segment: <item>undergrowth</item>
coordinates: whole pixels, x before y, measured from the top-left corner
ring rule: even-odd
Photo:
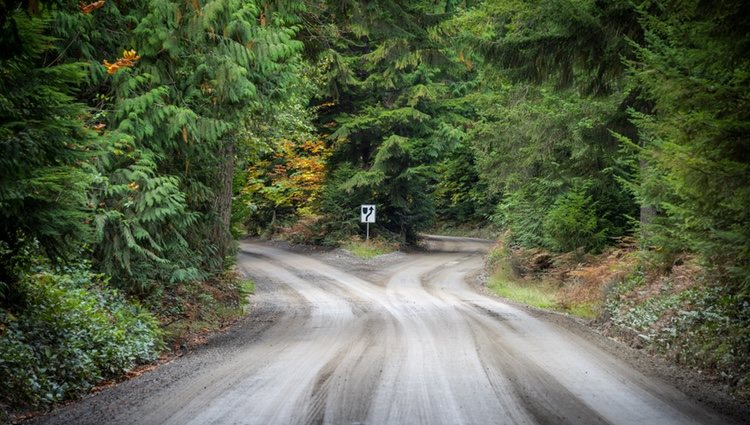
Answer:
[[[183,347],[202,343],[208,332],[224,328],[231,324],[244,314],[249,294],[254,293],[254,282],[240,279],[235,272],[227,272],[206,281],[183,283],[164,295],[160,316],[166,344],[174,350]]]
[[[77,397],[104,381],[116,381],[138,365],[155,361],[165,348],[175,350],[203,342],[207,332],[225,327],[244,314],[249,294],[254,292],[254,281],[242,281],[233,273],[227,273],[205,282],[184,283],[167,289],[161,294],[159,307],[151,304],[151,312],[109,285],[105,277],[91,272],[86,263],[64,268],[53,267],[40,257],[31,265],[14,288],[13,300],[4,299],[0,306],[0,423],[10,420],[12,413],[47,406]]]
[[[72,398],[91,388],[99,381],[120,375],[138,364],[155,360],[162,345],[161,333],[157,321],[144,309],[107,285],[101,276],[92,274],[85,264],[75,267],[58,270],[45,266],[39,266],[22,277],[17,289],[22,302],[0,308],[0,377],[0,403],[12,406],[41,406]]]
[[[487,256],[487,264],[492,273],[488,288],[498,295],[519,302],[537,307],[564,312],[587,319],[593,319],[598,316],[604,303],[606,287],[620,280],[632,266],[633,262],[629,247],[625,246],[611,249],[601,256],[588,256],[585,263],[580,263],[580,256],[573,254],[553,256],[542,250],[536,250],[506,247],[502,242]]]
[[[608,331],[633,345],[664,356],[677,363],[711,372],[719,377],[737,395],[744,398],[750,398],[750,302],[736,299],[730,290],[692,260],[688,259],[665,274],[648,273],[642,270],[630,276],[624,283],[613,290],[607,300],[606,311]]]
[[[696,258],[685,256],[676,259],[670,268],[652,268],[639,251],[625,241],[621,246],[609,249],[600,255],[577,259],[569,255],[552,256],[543,251],[508,248],[501,243],[487,256],[487,264],[492,273],[488,286],[493,292],[503,297],[536,307],[565,312],[588,319],[596,319],[593,323],[609,335],[620,339],[632,346],[663,356],[676,363],[702,370],[719,379],[737,396],[746,399],[750,398],[750,300],[738,299],[731,288],[723,283],[721,276],[699,264]]]

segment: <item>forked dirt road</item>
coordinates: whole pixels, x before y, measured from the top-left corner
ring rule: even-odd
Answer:
[[[466,280],[481,268],[486,243],[466,239],[433,238],[431,252],[396,255],[372,268],[352,266],[352,259],[322,261],[320,256],[292,252],[261,243],[242,242],[238,263],[242,271],[258,283],[250,316],[230,331],[172,363],[62,409],[39,423],[176,424],[699,424],[727,423],[726,419],[662,381],[648,377],[580,335],[475,290]]]

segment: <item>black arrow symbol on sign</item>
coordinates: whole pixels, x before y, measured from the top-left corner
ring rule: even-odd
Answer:
[[[369,212],[368,213],[368,208],[366,207],[363,208],[363,213],[367,215],[365,215],[365,220],[366,222],[369,221],[369,217],[371,216],[374,211],[374,207],[370,206],[369,208]]]

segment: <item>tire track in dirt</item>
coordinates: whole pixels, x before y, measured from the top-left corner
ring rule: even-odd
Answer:
[[[662,382],[653,381],[583,339],[558,326],[533,317],[525,311],[474,291],[466,282],[466,277],[482,267],[481,253],[490,245],[485,241],[430,237],[427,244],[444,252],[409,254],[404,262],[383,266],[374,274],[357,277],[345,271],[346,264],[326,264],[315,258],[259,243],[242,243],[237,263],[243,273],[256,281],[258,308],[228,336],[169,365],[64,409],[38,423],[237,424],[582,424],[622,423],[697,424],[723,423],[720,417]]]
[[[664,383],[652,381],[573,334],[532,317],[524,311],[477,293],[466,284],[465,276],[477,268],[476,259],[471,258],[433,274],[426,287],[431,294],[455,305],[472,324],[471,328],[478,341],[477,351],[484,354],[487,367],[496,371],[511,371],[506,377],[537,423],[651,423],[668,424],[725,423],[722,418],[705,409]]]

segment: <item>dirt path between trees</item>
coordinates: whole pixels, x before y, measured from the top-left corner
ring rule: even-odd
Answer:
[[[485,241],[457,238],[431,238],[429,252],[389,254],[368,263],[343,254],[296,252],[266,243],[243,241],[237,264],[257,284],[251,313],[232,329],[173,362],[33,421],[48,424],[462,424],[717,424],[741,422],[684,394],[659,374],[623,357],[615,344],[600,341],[561,319],[524,309],[480,292],[470,281],[482,268],[482,254],[488,247]]]

